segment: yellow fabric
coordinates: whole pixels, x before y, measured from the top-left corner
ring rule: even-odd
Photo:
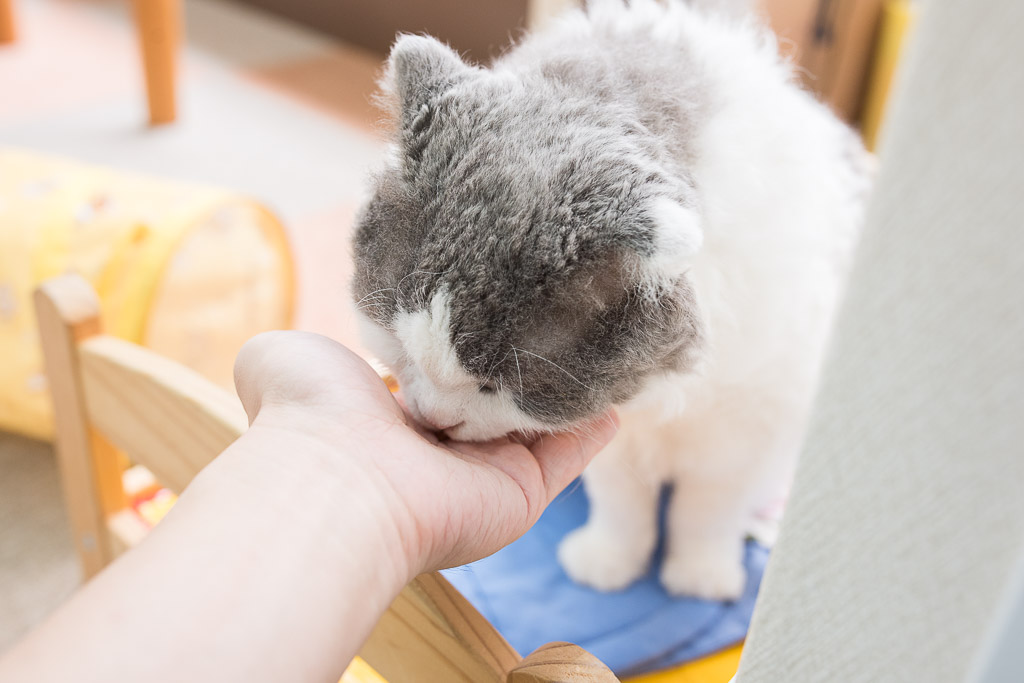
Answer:
[[[627,679],[624,683],[728,683],[735,674],[737,670],[743,645],[738,645],[668,671]],[[356,658],[342,677],[340,683],[388,683],[363,660]]]
[[[893,79],[906,41],[916,16],[916,3],[912,0],[887,0],[884,5],[878,33],[877,43],[861,116],[861,127],[865,143],[869,150],[875,151],[884,117]]]
[[[252,226],[276,255],[276,300],[287,300],[269,327],[290,327],[293,292],[293,266],[281,225],[270,213],[250,200],[225,191],[159,180],[18,150],[0,149],[0,428],[44,439],[52,436],[52,420],[31,302],[32,290],[44,279],[67,272],[77,272],[91,282],[100,296],[106,332],[143,344],[146,326],[153,313],[151,305],[165,271],[180,243],[191,235],[202,231],[209,217],[227,206],[250,205]],[[224,356],[223,364],[231,364],[236,349],[205,349],[211,356]],[[244,312],[225,311],[227,323],[245,327]],[[268,328],[264,315],[254,333]],[[244,259],[246,255],[224,254],[224,259]],[[159,349],[176,360],[173,350]]]
[[[730,648],[689,663],[671,670],[628,679],[628,683],[728,683],[737,671],[742,650],[742,645],[737,645]]]
[[[177,498],[173,493],[164,489],[151,498],[142,502],[137,505],[137,513],[151,526],[156,526],[157,523],[164,518],[176,502]]]
[[[360,658],[356,657],[344,673],[339,683],[387,683],[376,671]]]

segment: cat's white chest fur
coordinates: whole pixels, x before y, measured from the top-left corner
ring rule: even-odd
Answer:
[[[662,482],[674,484],[667,528],[667,552],[659,576],[668,591],[713,599],[736,599],[745,587],[742,540],[757,509],[784,491],[798,451],[830,325],[858,227],[865,180],[849,157],[863,153],[852,137],[824,108],[790,85],[788,71],[767,44],[753,40],[754,34],[686,13],[682,21],[665,30],[696,49],[722,95],[716,113],[699,135],[691,168],[700,198],[705,243],[689,269],[707,329],[707,348],[696,372],[656,378],[639,397],[620,409],[623,428],[611,445],[596,458],[584,477],[591,504],[590,520],[563,541],[558,556],[571,578],[603,590],[621,589],[645,573],[656,541],[656,507]]]

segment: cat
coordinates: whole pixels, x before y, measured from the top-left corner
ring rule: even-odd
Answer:
[[[865,152],[854,133],[797,84],[772,35],[753,19],[721,15],[676,2],[610,0],[572,11],[542,31],[527,37],[488,68],[468,64],[449,48],[431,37],[402,35],[393,46],[381,84],[395,128],[390,154],[355,222],[353,291],[367,345],[396,374],[413,417],[451,439],[485,440],[512,432],[542,433],[573,428],[617,405],[621,430],[583,475],[591,510],[586,524],[563,539],[557,555],[570,578],[603,591],[622,589],[647,572],[657,540],[657,504],[663,484],[673,484],[660,582],[671,593],[718,600],[733,600],[744,591],[743,538],[754,511],[785,488],[801,440],[829,327],[856,236],[868,180]]]

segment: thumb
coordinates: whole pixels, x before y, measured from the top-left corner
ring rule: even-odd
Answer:
[[[308,407],[325,407],[344,412],[349,403],[393,405],[388,389],[370,366],[346,347],[324,336],[299,331],[275,331],[260,334],[249,340],[239,352],[234,369],[235,387],[251,423],[262,408],[269,404]]]

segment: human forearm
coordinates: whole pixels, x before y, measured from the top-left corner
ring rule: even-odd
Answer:
[[[400,588],[418,572],[469,562],[491,553],[524,533],[558,492],[574,478],[615,431],[615,416],[607,415],[568,433],[473,444],[443,441],[415,426],[368,364],[331,340],[303,332],[261,334],[242,349],[236,368],[238,394],[253,424],[247,433],[198,476],[169,515],[142,544],[96,578],[0,664],[0,681],[334,681]]]
[[[12,652],[2,679],[23,680],[195,681],[210,680],[334,680],[412,571],[401,548],[398,530],[371,477],[317,441],[257,425],[200,475],[164,521],[141,546],[97,577],[43,627]]]

